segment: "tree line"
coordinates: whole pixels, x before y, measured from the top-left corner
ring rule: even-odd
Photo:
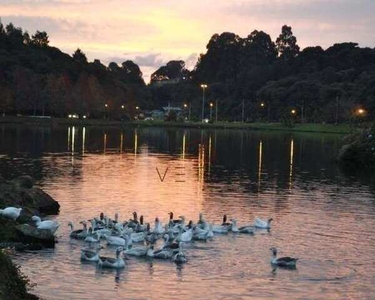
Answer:
[[[243,119],[249,121],[283,121],[292,119],[304,122],[327,122],[332,123],[350,121],[360,108],[365,116],[372,117],[375,109],[375,49],[358,47],[356,43],[340,43],[323,50],[320,46],[310,47],[300,50],[291,27],[284,25],[275,42],[266,32],[255,30],[244,38],[229,32],[213,35],[207,44],[206,53],[201,54],[193,70],[186,70],[184,61],[170,61],[152,74],[150,84],[146,85],[138,65],[128,59],[120,65],[114,62],[105,67],[98,59],[88,63],[85,53],[79,48],[70,56],[49,45],[48,34],[41,30],[32,35],[10,23],[4,27],[0,20],[0,111],[10,114],[43,114],[57,116],[65,116],[72,112],[89,115],[93,118],[132,118],[136,113],[137,106],[144,110],[158,109],[169,104],[182,107],[184,103],[191,112],[192,119],[200,120],[203,92],[200,84],[206,84],[204,105],[208,116],[209,103],[213,103],[220,120],[238,121]]]

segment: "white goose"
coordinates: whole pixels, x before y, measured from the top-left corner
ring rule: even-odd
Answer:
[[[271,227],[271,223],[273,220],[274,219],[270,218],[266,221],[261,219],[257,217],[256,217],[254,222],[254,226],[257,228],[262,229],[270,229]]]
[[[146,256],[148,249],[148,247],[132,247],[130,250],[128,247],[128,242],[129,238],[127,239],[126,240],[126,244],[123,253],[126,255],[135,256],[139,257]]]
[[[72,227],[71,228],[70,237],[72,238],[81,239],[86,238],[88,233],[87,224],[85,221],[79,222],[83,225],[83,229],[74,230],[73,222],[69,221],[68,226]]]
[[[193,227],[192,229],[190,222],[189,224],[189,229],[184,232],[182,227],[180,227],[180,230],[178,236],[176,238],[177,241],[182,242],[190,242],[192,240],[193,236]]]
[[[185,254],[182,250],[182,246],[183,244],[181,241],[179,244],[179,249],[178,253],[176,253],[173,257],[173,261],[178,264],[186,263],[187,261],[186,255]]]
[[[103,250],[103,247],[99,244],[98,244],[95,250],[91,249],[81,249],[81,260],[83,261],[98,262],[99,260],[99,253],[102,248]]]
[[[270,249],[272,252],[271,264],[277,266],[284,267],[288,267],[295,268],[298,258],[287,257],[277,258],[277,249],[274,247],[270,248]]]
[[[238,228],[237,225],[237,220],[235,219],[231,219],[232,224],[231,229],[232,232],[237,233],[241,233],[254,234],[254,226],[249,225],[247,226],[243,226]]]
[[[42,221],[40,217],[36,216],[34,216],[30,219],[34,222],[35,222],[37,229],[46,229],[50,231],[52,235],[55,233],[60,225],[60,224],[55,221],[49,220]]]
[[[153,233],[158,234],[162,234],[164,233],[164,229],[161,222],[160,222],[159,218],[155,218],[155,226],[153,230]]]
[[[92,229],[90,227],[89,232],[89,233],[86,237],[84,241],[90,244],[91,246],[91,243],[98,243],[100,242],[101,234],[97,232],[92,233]]]
[[[169,259],[173,257],[173,252],[165,249],[158,250],[154,251],[154,246],[152,245],[148,248],[146,256],[147,255],[149,257],[163,259]]]
[[[125,262],[121,256],[120,258],[120,255],[123,250],[123,248],[122,247],[118,247],[116,250],[116,258],[106,257],[99,257],[98,265],[99,267],[110,268],[120,269],[125,267]]]
[[[8,207],[4,208],[6,209],[0,209],[0,216],[4,216],[2,217],[13,220],[16,220],[19,216],[21,212],[22,208]]]
[[[108,235],[104,235],[104,237],[107,241],[107,243],[108,245],[119,246],[125,247],[126,243],[125,239],[121,237],[110,236]]]

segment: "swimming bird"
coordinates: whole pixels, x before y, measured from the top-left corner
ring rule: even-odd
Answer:
[[[180,224],[181,224],[182,220],[180,219],[175,219],[174,221],[173,216],[174,215],[173,212],[169,212],[168,215],[170,216],[169,220],[169,224],[173,226],[173,225]]]
[[[232,232],[237,233],[241,233],[254,234],[254,226],[249,225],[247,226],[243,226],[238,228],[237,225],[237,220],[235,219],[231,219],[232,224],[231,229]]]
[[[95,250],[91,249],[81,249],[81,260],[86,261],[94,262],[98,262],[99,260],[99,253],[102,248],[103,250],[103,247],[99,244],[98,244]]]
[[[163,237],[164,241],[163,244],[162,249],[165,249],[173,251],[177,251],[179,248],[179,243],[176,242],[172,240],[171,242],[170,239],[170,235],[166,234]]]
[[[79,222],[83,225],[83,229],[74,230],[73,222],[69,221],[68,226],[72,227],[71,228],[70,237],[72,238],[81,239],[86,238],[88,233],[87,225],[88,224],[84,221]]]
[[[257,228],[262,229],[270,229],[271,227],[271,223],[273,220],[273,218],[270,218],[266,221],[261,219],[257,217],[256,217],[254,222],[254,226]]]
[[[120,269],[125,267],[125,262],[122,257],[120,257],[121,252],[124,250],[122,247],[118,247],[116,250],[116,258],[106,257],[99,256],[98,267],[111,268]]]
[[[271,264],[276,266],[285,267],[296,267],[296,265],[298,258],[286,257],[277,258],[277,249],[274,247],[273,247],[269,249],[272,251],[272,255]]]
[[[230,226],[222,225],[212,225],[212,229],[211,229],[213,233],[228,233],[229,227]]]
[[[116,246],[120,246],[124,247],[126,243],[125,239],[121,237],[110,236],[108,235],[104,235],[104,237],[107,241],[107,244],[110,245]]]
[[[173,254],[173,252],[165,249],[162,249],[154,251],[154,246],[152,245],[150,245],[147,251],[147,254],[145,254],[149,257],[163,259],[168,259],[172,258]]]
[[[177,253],[173,256],[173,260],[174,262],[179,264],[184,263],[188,262],[187,261],[186,255],[185,254],[182,250],[182,244],[184,243],[180,242],[179,245],[179,249],[178,253]]]
[[[189,224],[189,228],[184,232],[182,231],[184,230],[183,227],[180,227],[180,230],[178,236],[176,238],[177,241],[182,242],[190,242],[192,240],[193,236],[192,220],[191,222],[190,220]]]
[[[126,239],[125,247],[123,253],[126,255],[141,257],[142,256],[146,256],[148,249],[148,247],[140,247],[142,246],[136,247],[132,247],[130,250],[129,247],[128,242],[129,238]]]
[[[92,227],[91,229],[90,227],[89,232],[84,241],[88,243],[89,243],[90,246],[91,244],[92,243],[98,243],[100,242],[101,234],[98,232],[92,232]]]
[[[221,225],[224,226],[229,226],[232,224],[228,222],[227,221],[227,216],[225,213],[223,216],[223,221]]]
[[[4,209],[0,209],[0,216],[3,216],[5,218],[10,219],[15,221],[19,216],[21,212],[22,208],[11,207],[7,207]]]
[[[34,216],[30,219],[34,222],[35,222],[37,229],[46,229],[50,231],[52,235],[55,233],[60,225],[60,224],[55,221],[49,220],[42,221],[40,217],[36,216]]]
[[[164,229],[161,222],[160,221],[158,217],[156,217],[155,220],[155,226],[153,230],[153,233],[159,234],[163,234],[164,233]]]

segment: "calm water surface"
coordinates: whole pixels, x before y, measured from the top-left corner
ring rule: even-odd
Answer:
[[[37,184],[54,197],[61,205],[60,215],[49,217],[62,223],[58,232],[59,242],[55,249],[32,253],[18,253],[15,258],[24,273],[37,285],[33,292],[45,299],[276,299],[369,299],[375,296],[375,202],[373,189],[353,178],[343,176],[333,162],[342,141],[340,136],[218,130],[212,131],[152,128],[125,129],[65,128],[52,129],[2,126],[0,130],[0,170],[3,176],[10,178],[26,173],[36,178]],[[166,222],[169,210],[196,221],[201,210],[209,221],[219,223],[224,212],[238,220],[239,225],[252,223],[255,216],[275,218],[271,232],[259,231],[253,236],[231,234],[216,236],[206,243],[196,242],[186,247],[189,262],[180,267],[169,261],[130,258],[125,269],[117,272],[97,269],[93,264],[82,264],[79,259],[82,242],[69,239],[68,220],[77,223],[104,212],[112,217],[117,211],[122,219],[129,219],[134,210],[151,222],[157,216]],[[269,249],[276,245],[280,254],[299,257],[297,270],[271,269]],[[113,249],[107,247],[102,254],[113,255]],[[156,168],[165,179],[161,181]]]

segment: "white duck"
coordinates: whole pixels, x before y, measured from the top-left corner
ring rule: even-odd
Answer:
[[[0,216],[4,216],[2,217],[13,220],[16,220],[19,216],[21,212],[22,208],[8,207],[4,208],[6,209],[0,209]]]
[[[120,269],[125,267],[125,262],[121,256],[120,258],[120,255],[123,250],[123,248],[122,247],[118,247],[116,250],[116,258],[106,257],[99,257],[98,265],[99,267],[110,268]]]
[[[254,234],[254,226],[249,225],[247,226],[243,226],[238,228],[237,225],[237,220],[235,219],[231,219],[232,224],[231,229],[232,232],[237,233],[241,233]]]
[[[257,228],[262,229],[270,229],[271,227],[271,223],[273,220],[274,219],[270,218],[266,221],[261,219],[257,217],[256,217],[254,222],[254,226]]]
[[[287,257],[277,258],[277,249],[274,247],[273,247],[269,249],[272,251],[272,255],[271,264],[275,266],[295,268],[298,258]]]
[[[91,249],[81,249],[81,260],[83,261],[98,262],[99,260],[99,253],[102,248],[103,250],[103,247],[99,244],[98,244],[95,250]]]
[[[46,229],[50,231],[52,235],[56,232],[60,225],[60,224],[55,221],[49,220],[42,221],[40,217],[36,216],[34,216],[30,219],[34,222],[35,222],[37,229]]]

